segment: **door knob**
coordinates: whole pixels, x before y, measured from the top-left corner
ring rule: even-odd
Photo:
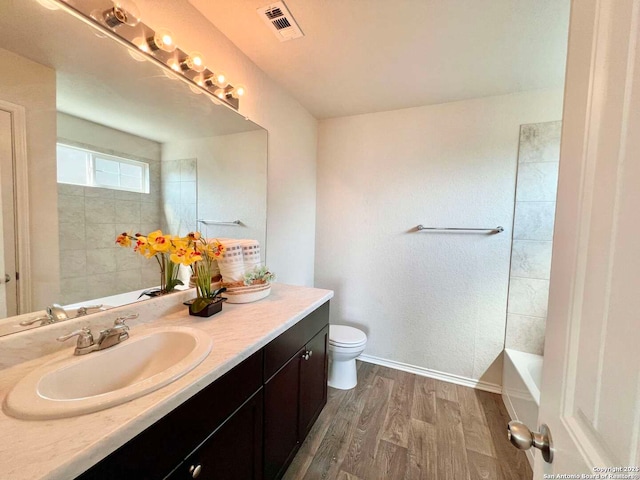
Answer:
[[[552,463],[553,459],[553,447],[551,435],[549,428],[546,424],[542,424],[540,428],[540,432],[533,432],[524,424],[518,421],[511,421],[508,425],[508,438],[515,447],[522,450],[527,450],[532,447],[540,449],[544,460],[548,463]]]
[[[195,465],[190,466],[189,471],[190,474],[191,472],[192,478],[196,478],[200,475],[202,468],[203,467],[199,464],[194,466]]]

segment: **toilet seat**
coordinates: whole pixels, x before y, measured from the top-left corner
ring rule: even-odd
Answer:
[[[353,348],[360,347],[366,344],[367,340],[366,334],[359,329],[343,325],[330,325],[329,330],[329,344],[338,347],[346,347]]]

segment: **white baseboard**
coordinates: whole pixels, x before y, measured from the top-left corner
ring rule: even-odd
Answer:
[[[432,378],[443,381],[473,388],[498,394],[502,394],[502,386],[500,385],[460,376],[426,368],[407,364],[404,363],[363,354],[356,359],[369,363],[375,364],[394,369]]]

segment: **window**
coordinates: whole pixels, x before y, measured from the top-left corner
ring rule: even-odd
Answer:
[[[129,191],[143,193],[149,193],[149,164],[132,159],[105,154],[78,147],[57,143],[57,177],[58,183],[62,183]]]

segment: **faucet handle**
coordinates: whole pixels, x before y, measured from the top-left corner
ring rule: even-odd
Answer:
[[[125,321],[130,320],[136,319],[140,316],[136,313],[137,314],[130,314],[118,317],[114,320],[114,326],[124,326],[128,327],[125,323]]]
[[[101,304],[98,304],[94,305],[82,306],[77,309],[76,317],[83,316],[88,314],[88,310],[96,310],[102,309],[103,305]]]
[[[22,326],[29,326],[39,321],[41,322],[40,326],[48,325],[49,324],[54,323],[53,317],[48,314],[43,315],[45,316],[36,317],[26,320],[21,321],[19,324]]]
[[[57,341],[63,342],[73,337],[78,336],[77,348],[83,348],[88,347],[94,344],[93,335],[88,327],[84,327],[84,328],[74,331],[66,335],[61,336],[57,338]]]

